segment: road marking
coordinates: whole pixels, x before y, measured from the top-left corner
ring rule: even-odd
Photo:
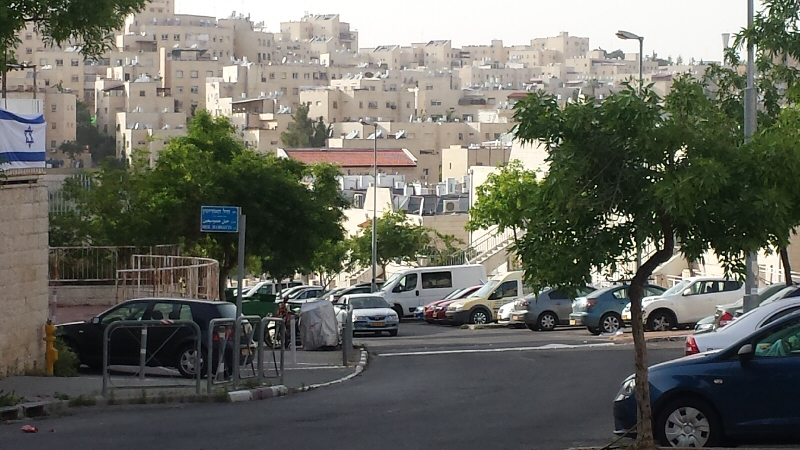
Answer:
[[[596,344],[581,344],[577,345],[565,344],[551,344],[535,347],[517,347],[507,348],[485,349],[472,349],[452,350],[405,352],[379,354],[377,355],[383,357],[402,356],[435,355],[450,354],[473,353],[490,353],[501,352],[524,351],[549,350],[556,349],[569,349],[593,347],[606,347],[617,345],[613,343],[598,343]]]

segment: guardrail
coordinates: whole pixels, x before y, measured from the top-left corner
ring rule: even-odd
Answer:
[[[160,245],[147,247],[125,246],[62,247],[49,247],[49,279],[51,285],[68,284],[79,284],[88,282],[113,284],[117,279],[117,270],[133,268],[132,256],[138,253],[147,253],[161,255],[177,255],[179,251],[178,245]]]
[[[102,395],[107,396],[110,385],[110,377],[109,368],[111,361],[109,348],[111,343],[111,337],[113,332],[120,329],[141,329],[139,341],[139,356],[138,377],[140,381],[145,381],[145,370],[148,364],[170,339],[172,339],[181,328],[189,328],[194,332],[195,356],[195,371],[194,376],[196,393],[200,395],[201,383],[200,379],[201,375],[200,365],[196,363],[201,354],[201,336],[200,327],[193,321],[180,320],[176,321],[168,320],[127,320],[110,323],[103,332],[103,362]],[[148,352],[148,330],[153,328],[175,328],[174,332],[153,352]],[[130,384],[123,386],[114,386],[114,389],[136,389],[155,388],[186,387],[186,384],[167,384],[147,385],[143,384]],[[135,339],[135,335],[131,332],[131,337]]]
[[[218,261],[208,258],[155,255],[131,255],[131,268],[118,270],[116,274],[117,302],[147,296],[193,298],[215,300],[219,299],[219,266]]]

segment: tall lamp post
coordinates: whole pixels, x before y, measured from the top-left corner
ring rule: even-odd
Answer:
[[[747,38],[747,64],[746,69],[747,81],[744,99],[744,125],[745,143],[749,143],[752,139],[757,127],[757,116],[756,111],[757,93],[754,84],[755,71],[754,56],[754,46],[751,38]],[[757,255],[754,253],[747,253],[745,263],[746,272],[745,285],[745,294],[743,304],[743,308],[745,312],[752,310],[757,306],[758,299],[758,295],[757,291],[758,283],[756,276],[758,271],[757,264]],[[747,15],[747,23],[748,29],[752,27],[754,20],[754,0],[748,0]]]
[[[619,30],[616,34],[617,37],[623,40],[639,40],[639,66],[638,89],[640,95],[643,91],[643,43],[644,37],[627,31]],[[642,262],[642,251],[637,243],[636,269],[638,270],[641,266]]]
[[[639,42],[639,92],[641,92],[643,88],[643,43],[644,37],[635,34],[630,32],[619,30],[616,34],[617,37],[624,40],[638,40]]]
[[[376,281],[377,273],[377,236],[376,232],[377,226],[377,148],[378,122],[371,123],[364,120],[360,120],[360,123],[365,126],[374,126],[373,143],[373,155],[374,159],[373,170],[374,179],[373,196],[373,213],[371,230],[372,228],[372,256],[371,254],[372,266],[371,292],[375,292],[378,290]]]

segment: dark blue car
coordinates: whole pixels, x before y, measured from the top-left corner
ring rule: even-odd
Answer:
[[[583,297],[576,299],[572,306],[572,314],[569,315],[570,325],[577,326],[586,326],[589,332],[596,335],[603,333],[613,333],[619,330],[624,325],[620,314],[624,308],[630,301],[628,295],[629,285],[619,285],[596,290]],[[645,284],[644,288],[643,297],[661,295],[666,289],[656,285]]]
[[[800,444],[800,318],[800,313],[795,313],[765,327],[725,349],[717,352],[699,354],[652,366],[649,370],[654,433],[661,445],[681,447],[718,445],[725,440],[789,440]],[[624,434],[637,423],[637,410],[634,392],[635,383],[632,376],[625,380],[614,402],[615,434]]]

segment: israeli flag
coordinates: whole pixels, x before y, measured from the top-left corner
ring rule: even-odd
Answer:
[[[46,159],[45,147],[46,139],[46,124],[43,114],[33,115],[16,114],[0,108],[0,167],[6,170],[13,169],[44,168]]]

